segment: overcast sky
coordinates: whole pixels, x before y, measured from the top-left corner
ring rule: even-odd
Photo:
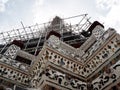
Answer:
[[[92,18],[91,20],[97,20],[105,24],[106,28],[111,27],[115,28],[117,31],[118,32],[120,33],[119,26],[120,28],[120,0],[0,0],[0,32],[11,30],[14,28],[18,28],[22,27],[20,22],[22,21],[23,22],[25,26],[34,25],[32,24],[47,22],[47,21],[52,19],[55,16],[68,17],[77,15],[82,14],[88,13],[88,16]]]

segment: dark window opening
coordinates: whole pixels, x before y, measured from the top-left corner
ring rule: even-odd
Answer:
[[[31,60],[29,60],[20,56],[17,56],[15,60],[29,65],[31,64]]]
[[[55,88],[53,87],[51,87],[51,90],[55,90]]]
[[[118,89],[115,85],[114,87],[113,85],[112,90],[118,90]]]
[[[15,89],[16,90],[28,90],[17,86]]]

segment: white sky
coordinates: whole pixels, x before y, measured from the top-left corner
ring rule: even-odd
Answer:
[[[92,22],[93,21],[97,20],[105,24],[106,29],[109,27],[115,28],[117,31],[118,32],[120,33],[119,26],[120,28],[120,0],[0,0],[0,32],[11,30],[14,28],[18,28],[22,27],[20,22],[22,21],[23,22],[25,26],[33,25],[33,24],[46,22],[52,19],[53,17],[57,15],[62,17],[68,17],[77,15],[82,14],[88,13],[88,16],[92,18]]]

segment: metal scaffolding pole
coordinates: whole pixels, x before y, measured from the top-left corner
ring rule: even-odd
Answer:
[[[24,30],[27,37],[27,39],[29,39],[26,29],[24,26],[22,21],[21,20],[21,24]]]
[[[58,23],[56,26],[56,24],[52,26],[52,24],[51,26],[52,21],[50,21],[46,23],[38,24],[27,27],[24,26],[22,22],[21,21],[22,28],[14,30],[7,32],[2,33],[0,34],[1,42],[1,44],[3,40],[5,43],[5,45],[2,44],[0,50],[1,50],[0,52],[1,54],[11,41],[16,39],[21,40],[25,42],[25,46],[24,50],[26,50],[28,47],[29,43],[31,43],[33,41],[35,46],[31,46],[32,48],[34,47],[34,52],[35,50],[34,54],[36,54],[39,47],[39,45],[41,42],[41,40],[44,40],[44,42],[46,41],[46,37],[49,31],[53,30],[54,29],[56,31],[60,32],[61,36],[60,40],[61,39],[63,42],[63,37],[78,35],[80,35],[80,32],[83,28],[83,30],[87,30],[89,27],[91,23],[92,22],[89,22],[90,17],[89,19],[87,16],[87,14],[80,14],[82,15],[78,15],[66,18],[62,18],[58,26]],[[70,24],[66,22],[70,20],[67,20],[67,19],[78,18],[76,17],[80,18],[77,24],[75,22],[74,24],[70,22],[72,24]],[[43,30],[42,28],[41,33],[40,31],[41,27],[39,26],[42,25]],[[35,43],[32,39],[36,39],[37,42]],[[68,35],[63,36],[64,33]],[[72,31],[71,32],[71,33],[68,32]],[[48,25],[49,23],[49,27]],[[36,45],[37,43],[37,47]],[[86,19],[87,18],[87,21]],[[70,40],[69,41],[70,43]]]
[[[28,49],[27,48],[27,44],[28,45],[30,41],[30,37],[27,41],[26,46],[25,44],[25,49],[24,50]],[[31,33],[33,36],[34,39],[34,35],[31,29],[31,27],[27,27],[30,29]]]
[[[36,54],[38,50],[38,49],[41,39],[43,32],[41,31],[39,38],[35,51],[34,55],[36,55]],[[38,29],[39,29],[39,28],[38,27]],[[40,33],[40,30],[39,31]]]

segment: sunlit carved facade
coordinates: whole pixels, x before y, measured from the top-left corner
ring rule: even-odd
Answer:
[[[0,59],[0,90],[5,90],[3,89],[12,90],[120,90],[120,35],[112,28],[105,30],[103,25],[96,21],[92,23],[88,21],[80,25],[78,24],[75,25],[67,24],[61,18],[55,17],[52,22],[51,22],[45,27],[40,29],[39,27],[33,30],[32,26],[30,27],[24,27],[23,31],[28,33],[20,35],[15,34],[17,36],[12,35],[13,31],[5,33],[1,33],[0,35],[10,35],[7,38],[3,37],[0,41],[4,40],[3,44],[0,45],[1,50]],[[19,33],[23,33],[18,29],[17,29]],[[83,17],[84,18],[86,17],[86,13]],[[84,29],[84,25],[87,25]]]

